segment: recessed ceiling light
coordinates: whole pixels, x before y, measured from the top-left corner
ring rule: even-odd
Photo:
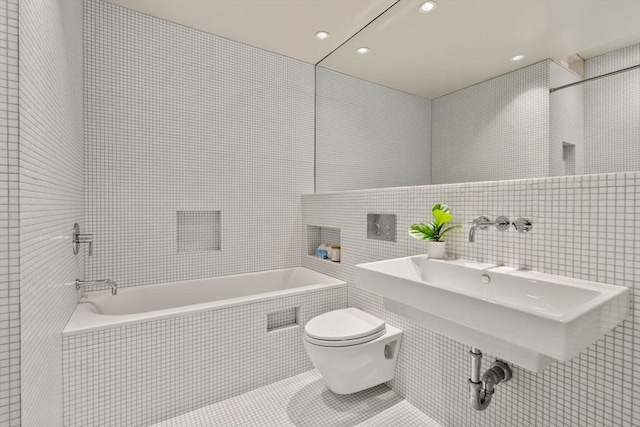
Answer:
[[[320,40],[324,40],[328,38],[329,37],[329,33],[325,31],[317,31],[319,32],[315,33],[315,37]]]
[[[419,11],[422,13],[427,13],[431,12],[435,9],[437,5],[435,1],[426,1],[419,6]]]
[[[357,53],[363,55],[369,53],[370,49],[367,47],[359,47],[356,51]]]
[[[525,58],[525,56],[523,55],[516,55],[511,58],[511,61],[516,62],[521,60]]]

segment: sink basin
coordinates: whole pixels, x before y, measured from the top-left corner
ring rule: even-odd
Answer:
[[[417,322],[439,333],[536,372],[541,371],[556,360],[567,361],[585,349],[626,318],[629,312],[630,297],[629,288],[600,283],[461,260],[452,261],[432,260],[425,255],[420,255],[356,265],[356,286],[384,297],[385,309]]]

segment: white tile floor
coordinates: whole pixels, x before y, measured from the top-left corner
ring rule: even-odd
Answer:
[[[162,422],[153,427],[205,427],[222,426],[226,427],[239,426],[282,427],[288,426],[305,427],[337,427],[356,426],[379,427],[400,426],[441,427],[437,423],[421,412],[385,385],[381,385],[355,394],[342,396],[331,393],[316,370],[312,370],[301,374]]]

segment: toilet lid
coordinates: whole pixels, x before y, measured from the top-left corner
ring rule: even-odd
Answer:
[[[305,326],[305,335],[316,340],[329,341],[334,341],[357,340],[361,338],[381,336],[385,330],[385,322],[378,318],[355,308],[348,308],[322,314],[310,320]]]

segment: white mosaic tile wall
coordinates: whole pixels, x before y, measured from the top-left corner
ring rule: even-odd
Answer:
[[[431,100],[402,92],[323,68],[316,67],[316,192],[321,192],[427,184],[431,182]]]
[[[557,176],[581,174],[585,174],[584,126],[585,128],[584,115],[585,108],[584,99],[584,85],[578,85],[551,93],[549,97],[549,125],[550,129],[549,142],[549,176]],[[580,81],[580,77],[554,62],[550,62],[550,86],[554,88]]]
[[[102,2],[89,0],[85,1],[85,154],[86,172],[85,203],[87,231],[94,234],[94,256],[86,258],[86,275],[88,279],[111,278],[122,287],[288,267],[300,265],[302,235],[300,194],[313,192],[314,98],[314,66]],[[178,254],[176,231],[176,211],[220,211],[220,251],[192,251]]]
[[[19,228],[19,159],[18,86],[18,0],[0,1],[0,236],[0,314],[0,426],[20,426],[20,287]]]
[[[410,224],[426,220],[433,203],[442,202],[450,205],[456,222],[465,224],[465,230],[450,237],[449,253],[455,257],[501,264],[630,287],[634,290],[632,315],[625,322],[577,357],[566,363],[556,363],[542,373],[535,374],[515,366],[513,381],[499,386],[491,406],[486,411],[477,412],[468,406],[467,391],[469,360],[467,346],[450,340],[385,311],[380,298],[354,287],[349,287],[349,305],[358,307],[381,317],[405,331],[395,379],[391,384],[392,388],[443,426],[552,427],[592,427],[611,426],[628,427],[640,425],[640,261],[640,173],[615,174],[368,190],[303,196],[303,223],[341,228],[342,259],[340,265],[304,256],[302,265],[353,282],[353,265],[364,262],[425,253],[424,243],[405,234]],[[526,236],[512,231],[500,233],[493,229],[479,231],[476,243],[468,243],[468,223],[478,215],[515,217],[523,216],[533,219],[534,229]],[[397,213],[398,238],[396,243],[366,239],[366,214],[381,213]],[[483,359],[483,369],[488,368],[494,357]]]
[[[542,177],[548,176],[549,100],[549,59],[438,98],[432,101],[432,169],[431,184]]]
[[[98,427],[146,426],[246,392],[309,370],[313,367],[303,347],[303,328],[308,320],[325,312],[347,307],[347,287],[341,287],[251,304],[65,337],[64,342],[64,426]],[[267,331],[269,313],[297,308],[297,325]]]
[[[83,231],[83,193],[84,171],[83,159],[82,62],[82,2],[53,0],[20,0],[19,49],[20,108],[20,264],[22,425],[27,426],[58,426],[62,424],[62,330],[76,305],[76,291],[71,285],[76,278],[83,278],[83,255],[74,256],[70,238],[74,222],[79,222]]]
[[[640,101],[640,68],[631,71],[585,83],[585,133],[587,164],[587,173],[598,173],[640,170]],[[585,77],[591,77],[640,64],[640,43],[632,46],[590,59],[585,62]]]

